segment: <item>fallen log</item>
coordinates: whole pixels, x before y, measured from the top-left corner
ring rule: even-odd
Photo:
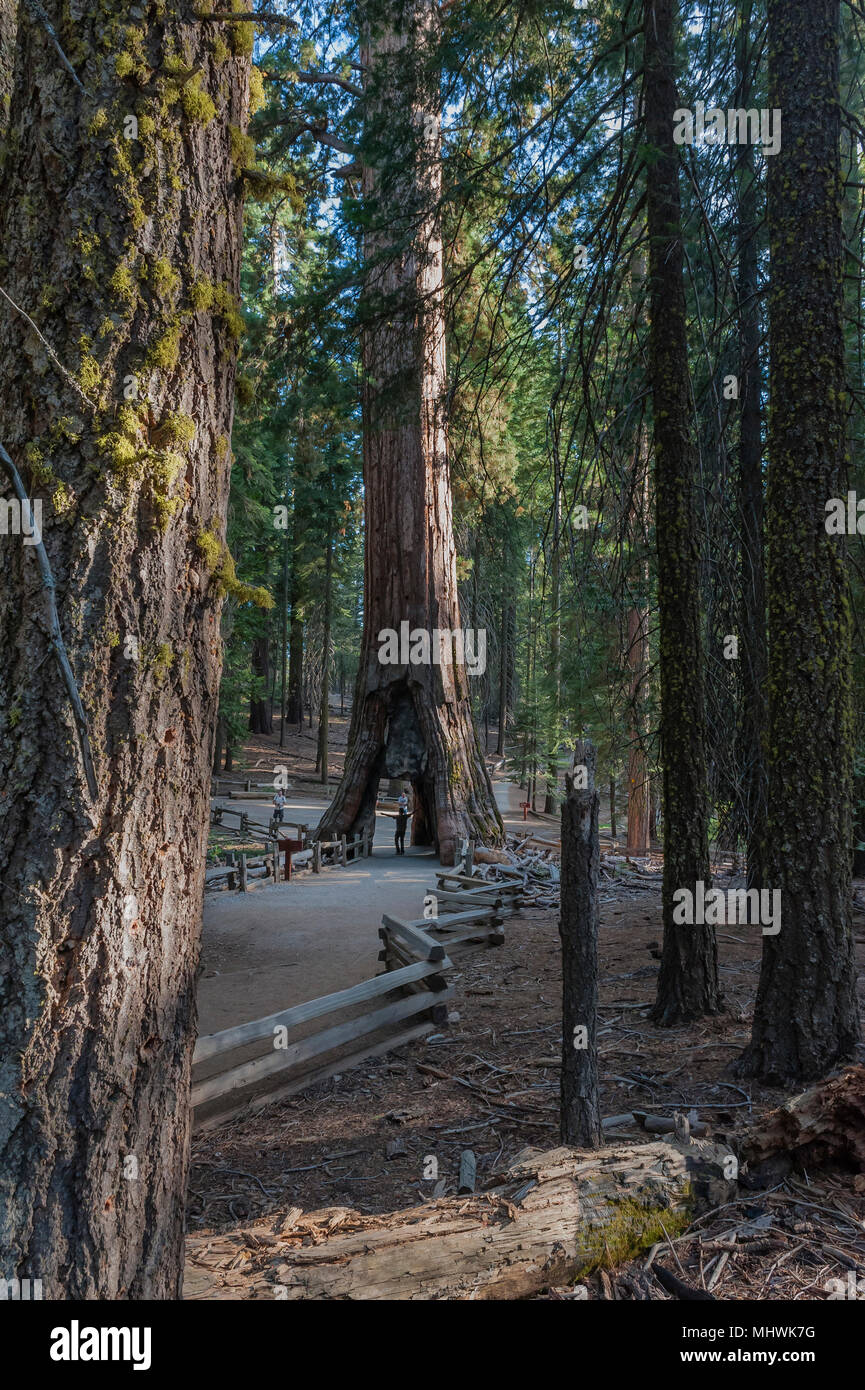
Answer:
[[[698,1210],[730,1200],[736,1186],[723,1175],[729,1168],[730,1151],[713,1143],[695,1142],[683,1145],[660,1141],[638,1146],[620,1146],[588,1152],[566,1148],[522,1154],[509,1171],[481,1192],[438,1200],[410,1210],[377,1217],[343,1209],[338,1230],[329,1231],[320,1211],[313,1244],[299,1245],[275,1261],[269,1277],[279,1288],[279,1297],[294,1300],[455,1300],[520,1299],[583,1276],[600,1267],[620,1263],[685,1229]]]
[[[505,851],[487,849],[487,848],[480,846],[475,849],[472,862],[482,864],[499,864],[508,866],[511,864],[511,860]]]

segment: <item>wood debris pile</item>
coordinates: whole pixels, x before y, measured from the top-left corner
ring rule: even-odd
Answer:
[[[558,907],[560,895],[561,841],[530,834],[508,837],[505,847],[499,850],[489,850],[481,846],[474,851],[474,874],[483,880],[493,882],[512,882],[522,876],[524,905],[542,908]],[[651,856],[639,860],[624,853],[613,852],[612,846],[609,851],[602,850],[600,859],[601,901],[632,896],[644,891],[659,892],[662,884],[663,866],[660,856]]]

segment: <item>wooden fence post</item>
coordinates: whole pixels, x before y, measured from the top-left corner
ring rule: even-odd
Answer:
[[[240,892],[247,892],[247,859],[246,855],[242,853],[240,856]]]
[[[317,840],[313,845],[313,851],[312,870],[315,875],[321,872],[321,842]]]
[[[560,1119],[562,1144],[597,1149],[603,1141],[598,1088],[597,1045],[598,967],[597,961],[599,852],[599,796],[595,788],[596,750],[588,740],[579,740],[576,745],[571,773],[566,778],[566,791],[561,810],[561,911],[559,929],[562,945],[563,995],[562,1062],[560,1084]]]
[[[342,866],[345,867],[347,863],[346,852],[346,836],[343,834],[340,838],[340,853]]]

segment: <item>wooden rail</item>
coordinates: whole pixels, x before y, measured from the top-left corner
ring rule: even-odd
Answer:
[[[269,877],[278,882],[279,876],[273,865],[278,855],[278,840],[297,837],[304,844],[301,850],[292,852],[293,867],[309,861],[313,873],[320,873],[324,865],[323,854],[336,850],[335,862],[344,868],[358,858],[372,855],[372,833],[368,830],[349,838],[345,836],[329,841],[308,841],[308,823],[293,821],[284,821],[276,824],[272,819],[266,827],[250,818],[249,813],[231,807],[211,806],[211,826],[227,829],[226,819],[234,818],[238,825],[238,834],[261,840],[265,848],[264,868],[260,868],[241,853],[241,874],[235,865],[220,865],[206,871],[205,884],[236,888],[240,877],[240,887],[245,889],[247,877]],[[287,833],[291,829],[298,833],[290,838]]]
[[[447,1023],[447,1003],[454,991],[443,976],[452,964],[441,945],[396,919],[385,918],[389,931],[399,932],[401,966],[354,986],[253,1021],[200,1038],[194,1051],[192,1100],[196,1132],[213,1128],[245,1114],[251,1114],[320,1080],[403,1045]],[[267,1051],[205,1078],[195,1074],[206,1063],[268,1040],[271,1044]],[[290,1033],[317,1019],[366,1006],[363,1011],[306,1036],[290,1041]],[[386,1030],[387,1037],[346,1053],[344,1049],[355,1041]]]

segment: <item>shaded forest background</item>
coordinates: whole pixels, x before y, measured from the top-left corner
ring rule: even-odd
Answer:
[[[637,108],[640,7],[593,5],[447,6],[438,57],[443,67],[443,204],[447,287],[450,449],[463,623],[487,631],[487,671],[470,683],[475,718],[486,748],[509,756],[534,808],[555,811],[574,739],[590,735],[600,748],[600,773],[626,809],[630,788],[648,787],[652,832],[659,832],[658,655],[655,526],[648,419],[644,128]],[[309,6],[258,41],[247,165],[247,215],[242,286],[243,326],[228,540],[239,571],[270,595],[259,607],[227,598],[217,764],[227,770],[247,731],[272,732],[274,714],[318,728],[324,688],[351,703],[363,617],[361,432],[356,291],[360,272],[358,62],[349,11]],[[761,495],[768,379],[766,168],[760,148],[708,145],[683,149],[682,208],[691,377],[699,460],[696,491],[712,839],[744,851],[765,791],[753,764],[766,693]],[[765,6],[721,3],[684,7],[679,104],[767,107]],[[862,481],[861,18],[843,6],[846,297],[851,489]],[[850,540],[857,711],[863,708],[861,540]],[[857,770],[865,769],[861,717],[856,732]]]

